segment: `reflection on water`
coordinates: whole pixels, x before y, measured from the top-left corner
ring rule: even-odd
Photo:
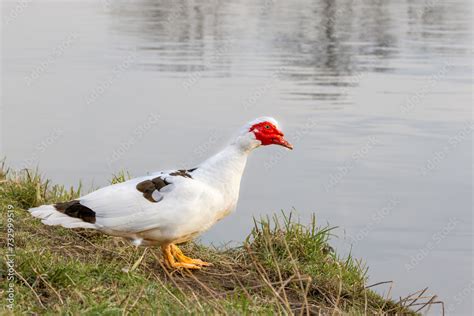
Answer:
[[[211,1],[189,2],[188,1],[158,1],[116,2],[110,7],[113,29],[137,42],[137,48],[147,57],[143,64],[162,71],[184,72],[204,70],[217,71],[251,55],[261,56],[247,61],[270,68],[283,64],[297,69],[283,73],[291,78],[306,80],[318,80],[321,74],[338,77],[352,74],[356,71],[391,71],[389,67],[384,65],[384,61],[402,54],[405,58],[425,59],[428,53],[435,56],[449,52],[449,56],[466,54],[468,47],[464,45],[470,23],[468,19],[456,19],[465,10],[464,1],[438,4],[413,2],[401,4],[382,1],[346,1],[342,3],[331,1],[307,1],[291,3],[280,3],[269,1],[256,4],[250,1],[232,2]],[[215,63],[209,64],[209,59],[216,56]],[[328,86],[333,82],[322,81]],[[232,43],[229,52],[228,43]]]
[[[337,246],[367,260],[373,281],[395,279],[395,296],[428,286],[459,314],[470,314],[471,302],[453,303],[458,292],[467,287],[472,265],[472,123],[468,122],[472,115],[471,8],[469,1],[332,1],[328,0],[274,1],[191,1],[121,0],[97,2],[57,2],[37,1],[29,3],[15,18],[9,17],[17,2],[5,2],[3,14],[8,21],[3,29],[3,94],[1,151],[14,167],[34,167],[38,162],[42,171],[58,183],[75,184],[80,179],[94,186],[104,185],[112,172],[124,168],[137,175],[163,168],[191,167],[225,144],[232,132],[248,119],[264,114],[279,117],[297,150],[291,153],[265,148],[252,155],[245,177],[238,212],[202,237],[205,242],[221,243],[242,239],[252,225],[251,217],[296,208],[303,220],[315,211],[321,222],[339,226]],[[440,234],[451,223],[448,234]],[[449,282],[435,276],[448,276]]]

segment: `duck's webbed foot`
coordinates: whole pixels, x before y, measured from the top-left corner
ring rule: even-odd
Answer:
[[[212,264],[201,260],[199,259],[195,259],[185,256],[181,250],[175,245],[171,243],[171,250],[173,254],[177,260],[179,262],[201,266],[211,266]]]
[[[176,269],[184,268],[189,269],[200,269],[204,266],[210,266],[211,264],[203,261],[199,259],[193,259],[186,256],[183,253],[177,246],[173,244],[168,244],[170,245],[162,246],[162,249],[165,263],[170,267]]]

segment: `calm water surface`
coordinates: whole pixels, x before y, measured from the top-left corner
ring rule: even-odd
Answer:
[[[336,248],[367,260],[372,282],[395,280],[394,298],[428,286],[444,300],[452,315],[471,315],[472,303],[472,50],[471,1],[308,1],[184,1],[108,1],[49,1],[3,2],[2,63],[1,153],[13,167],[38,167],[55,182],[73,185],[80,180],[88,187],[104,186],[113,173],[123,168],[138,176],[156,170],[178,167],[192,167],[220,148],[243,123],[259,115],[272,115],[280,120],[297,150],[290,152],[267,147],[252,154],[245,176],[238,211],[202,237],[203,241],[218,244],[241,240],[249,231],[254,217],[294,208],[304,222],[315,212],[321,224],[338,225]]]

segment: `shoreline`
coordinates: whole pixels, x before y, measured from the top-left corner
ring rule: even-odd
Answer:
[[[10,225],[11,231],[2,229],[2,278],[7,280],[1,288],[9,304],[2,304],[2,312],[17,314],[26,312],[41,313],[100,314],[104,313],[119,314],[250,314],[392,314],[415,315],[439,303],[435,296],[429,296],[424,289],[396,302],[377,293],[373,290],[388,283],[367,284],[368,270],[363,261],[352,257],[340,257],[330,245],[332,227],[319,227],[314,216],[309,224],[303,225],[284,213],[258,220],[244,242],[233,248],[215,248],[192,242],[181,245],[184,252],[214,264],[199,271],[172,271],[163,265],[159,249],[149,248],[136,248],[122,239],[108,236],[96,231],[83,229],[73,230],[55,226],[45,226],[26,211],[29,207],[74,199],[81,195],[80,188],[66,188],[43,179],[38,173],[26,170],[17,172],[6,169],[4,163],[0,169],[0,187],[1,227]],[[14,257],[14,274],[8,274],[7,252]],[[124,172],[110,180],[115,183],[127,180]]]

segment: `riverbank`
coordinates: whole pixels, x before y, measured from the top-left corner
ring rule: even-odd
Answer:
[[[435,298],[426,297],[422,291],[396,302],[381,296],[367,282],[367,268],[361,261],[351,257],[341,258],[330,245],[331,227],[318,227],[315,217],[309,225],[302,225],[288,215],[281,214],[257,221],[245,242],[239,247],[228,249],[216,249],[193,243],[182,245],[185,253],[212,263],[214,265],[199,271],[172,271],[164,268],[158,249],[136,248],[119,238],[113,238],[91,230],[71,230],[60,227],[45,226],[26,211],[29,207],[74,199],[81,195],[81,188],[65,188],[45,180],[36,172],[11,172],[3,166],[0,170],[1,245],[2,261],[0,278],[9,282],[1,281],[2,301],[1,312],[51,314],[111,315],[128,314],[289,314],[394,314],[415,315],[417,310],[434,303]],[[122,174],[113,178],[112,182],[124,181],[126,176]],[[14,267],[16,273],[9,273],[9,266]]]

